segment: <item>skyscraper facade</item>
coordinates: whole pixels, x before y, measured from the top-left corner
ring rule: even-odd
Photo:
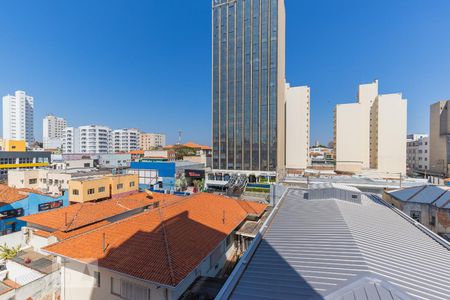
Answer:
[[[8,95],[3,97],[3,139],[20,140],[24,140],[30,145],[34,140],[34,99],[23,91],[16,91],[14,95]]]
[[[274,171],[285,166],[285,158],[284,94],[285,88],[285,23],[284,0],[212,0],[213,43],[212,72],[212,97],[213,169],[236,170]]]

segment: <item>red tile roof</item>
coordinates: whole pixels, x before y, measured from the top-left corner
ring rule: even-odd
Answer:
[[[19,190],[19,189],[12,188],[6,185],[2,184],[0,184],[0,206],[11,203],[27,198],[28,194],[28,192]]]
[[[267,206],[263,204],[253,203],[248,205],[239,200],[212,194],[201,193],[167,202],[166,205],[99,228],[52,245],[45,247],[46,251],[88,263],[96,263],[100,266],[146,280],[170,286],[175,286],[179,283],[191,272],[231,233],[244,221],[249,214],[262,214]],[[103,236],[107,247],[103,252]]]
[[[69,231],[104,220],[108,218],[125,212],[131,210],[148,206],[157,201],[156,198],[152,199],[148,197],[146,193],[138,193],[126,196],[94,203],[95,202],[80,203],[57,209],[46,212],[31,215],[19,218],[19,219],[31,224],[39,225],[45,227],[55,230],[65,232]]]

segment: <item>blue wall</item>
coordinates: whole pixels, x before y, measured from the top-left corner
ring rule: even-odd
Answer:
[[[176,170],[175,163],[173,162],[131,162],[130,168],[132,169],[151,170],[158,170],[158,173],[160,177],[175,177]]]
[[[26,216],[42,212],[44,211],[39,211],[39,205],[45,203],[61,200],[63,201],[63,206],[68,206],[69,203],[68,198],[68,193],[65,193],[65,195],[56,198],[44,195],[29,193],[27,198],[8,204],[4,205],[0,207],[0,213],[10,210],[22,208],[24,211],[22,216]],[[22,227],[26,225],[26,222],[17,219],[17,217],[13,217],[0,220],[0,235],[3,235],[7,227],[11,229],[11,223],[15,223],[15,231],[19,231]]]

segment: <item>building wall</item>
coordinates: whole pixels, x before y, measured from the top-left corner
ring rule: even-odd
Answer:
[[[63,130],[62,143],[62,152],[65,153],[79,153],[81,152],[80,143],[80,133],[79,128],[71,127],[67,127]]]
[[[111,187],[111,195],[114,199],[114,197],[119,197],[125,194],[133,193],[138,191],[138,185],[139,179],[138,175],[134,174],[125,174],[123,175],[109,176]],[[123,186],[121,187],[121,189],[119,185]]]
[[[445,119],[450,119],[446,117],[449,114],[447,101],[440,101],[435,103],[430,106],[430,152],[430,158],[429,167],[431,171],[437,175],[441,175],[447,176],[448,170],[448,142],[447,144],[448,137],[445,130],[446,126]]]
[[[7,178],[8,170],[17,169],[29,169],[49,167],[51,160],[51,152],[42,152],[38,151],[34,152],[32,151],[20,152],[16,152],[0,151],[0,179]]]
[[[306,85],[301,87],[287,87],[286,96],[286,169],[306,169],[308,164],[308,154],[310,135],[309,137],[310,122],[309,106],[310,104],[310,89]]]
[[[54,195],[61,195],[63,192],[68,190],[68,183],[72,176],[70,173],[64,173],[59,171],[55,171],[50,169],[38,169],[36,170],[12,170],[8,172],[8,186],[15,188],[26,188],[38,190],[47,193]]]
[[[373,164],[373,168],[382,173],[400,173],[406,176],[406,146],[407,124],[407,102],[403,99],[401,94],[379,95],[376,101],[377,115],[375,127],[376,131],[373,132],[374,140],[376,140],[376,157],[372,157]]]
[[[117,129],[119,130],[114,130],[112,134],[113,138],[113,146],[114,152],[127,152],[140,149],[140,133],[138,129]]]
[[[26,150],[26,141],[24,140],[3,140],[3,145],[2,147],[3,151],[8,151],[25,152]]]
[[[110,183],[110,179],[107,177],[98,177],[100,178],[82,180],[84,179],[77,180],[73,180],[69,181],[69,202],[86,202],[93,201],[101,199],[110,198],[111,196]],[[94,189],[94,194],[88,194],[90,189]],[[98,190],[101,188],[105,189],[102,191]]]
[[[28,197],[18,201],[8,204],[4,205],[0,207],[0,213],[11,210],[23,209],[23,216],[34,214],[41,212],[38,205],[62,200],[63,206],[68,206],[68,199],[67,195],[62,196],[58,197],[52,197],[44,195],[32,193],[28,193]],[[15,231],[19,231],[26,223],[17,219],[18,216],[14,217],[4,218],[0,220],[0,231],[4,234],[9,233],[14,223]]]
[[[336,159],[336,170],[345,172],[360,173],[370,169],[375,170],[381,176],[385,176],[389,173],[399,173],[406,174],[406,144],[407,104],[400,94],[378,95],[378,80],[372,83],[360,85],[358,92],[358,102],[354,104],[337,105],[335,111],[335,126],[334,130]]]
[[[129,154],[125,153],[125,154],[114,153],[112,154],[99,154],[98,159],[99,167],[104,168],[118,168],[129,167],[131,160],[131,154]]]
[[[65,119],[51,115],[49,115],[43,118],[43,145],[44,149],[51,149],[60,148],[62,145],[62,141],[64,130],[67,126],[67,123]]]

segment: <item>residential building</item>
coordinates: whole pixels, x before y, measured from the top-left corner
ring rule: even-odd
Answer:
[[[429,148],[430,150],[429,142],[429,138],[427,134],[409,134],[407,137],[407,175],[413,175],[418,173],[423,174],[429,171]]]
[[[442,177],[446,177],[450,176],[449,167],[450,147],[448,142],[450,139],[450,111],[449,106],[450,100],[436,102],[430,106],[430,129],[429,142],[430,146],[429,167],[431,175],[437,175]]]
[[[306,190],[290,188],[276,205],[268,219],[267,223],[252,243],[215,299],[359,299],[446,299],[450,293],[450,287],[448,283],[450,254],[450,245],[445,241],[375,195],[366,194],[342,187],[340,188],[323,188]]]
[[[450,242],[450,191],[449,187],[429,185],[422,185],[424,186],[412,187],[388,191],[383,192],[383,199],[390,203],[410,217],[432,231],[447,238]]]
[[[26,91],[16,91],[14,95],[8,95],[3,97],[3,138],[11,140],[24,140],[30,145],[34,140],[34,98],[26,94]]]
[[[43,120],[43,145],[44,149],[59,149],[62,147],[62,143],[64,134],[64,130],[67,126],[66,120],[60,117],[57,117],[53,115],[47,115]]]
[[[250,170],[256,172],[274,172],[285,167],[285,13],[283,0],[250,0],[244,1],[212,0],[212,137],[213,151],[212,168],[216,170]]]
[[[111,172],[107,170],[99,170],[91,168],[82,168],[80,169],[65,169],[61,170],[49,169],[35,169],[13,170],[9,170],[8,175],[8,186],[15,188],[22,188],[31,189],[50,195],[60,195],[67,194],[69,187],[69,181],[72,179],[77,179],[86,177],[111,175]]]
[[[26,224],[17,218],[34,214],[52,209],[68,205],[68,200],[67,195],[63,196],[55,197],[43,194],[38,191],[27,189],[20,189],[12,188],[6,185],[0,185],[0,193],[1,197],[0,210],[1,217],[0,220],[0,235],[3,235],[18,231]]]
[[[204,276],[213,277],[221,272],[227,261],[245,250],[245,245],[251,241],[251,237],[245,238],[241,231],[249,222],[258,223],[267,206],[263,204],[247,202],[218,195],[201,193],[178,200],[167,199],[166,204],[160,205],[158,209],[152,209],[130,217],[89,231],[43,248],[45,252],[58,256],[62,262],[61,294],[65,295],[65,299],[109,299],[113,300],[126,299],[179,299],[197,278]]]
[[[46,246],[75,236],[91,230],[111,223],[116,222],[142,212],[153,207],[158,207],[161,200],[166,198],[165,195],[155,195],[155,197],[150,197],[144,192],[124,197],[96,202],[75,203],[65,207],[52,210],[38,214],[31,215],[19,218],[21,221],[26,222],[26,229],[22,229],[27,236],[27,245],[32,247],[36,251],[41,252],[42,248]]]
[[[98,125],[89,125],[85,126],[79,126],[80,138],[80,153],[111,153],[113,150],[113,146],[112,131],[109,127]]]
[[[80,133],[79,128],[71,127],[67,127],[63,129],[62,142],[62,152],[65,153],[80,153],[81,151],[80,138]]]
[[[129,152],[135,150],[140,150],[140,131],[137,129],[118,129],[113,131],[113,144],[114,152]]]
[[[286,168],[288,173],[291,170],[305,170],[309,164],[310,124],[310,89],[308,86],[290,87],[287,83],[286,90]]]
[[[69,202],[73,203],[74,202],[80,203],[103,200],[111,198],[118,198],[138,192],[138,185],[139,179],[138,175],[132,174],[120,174],[116,175],[83,177],[69,180]]]
[[[166,136],[165,134],[155,133],[141,133],[140,136],[140,149],[143,150],[151,150],[159,148],[167,146],[166,145]]]
[[[382,177],[400,176],[399,174],[406,175],[406,151],[407,101],[403,99],[401,94],[394,94],[378,95],[378,80],[372,83],[359,85],[358,102],[350,104],[340,104],[336,106],[334,113],[334,130],[336,162],[336,170],[341,172],[356,173],[361,173],[371,170],[377,172]]]
[[[78,158],[76,158],[66,157],[62,155],[52,154],[52,159],[51,168],[57,170],[67,170],[76,169],[93,168],[95,167],[94,163],[94,159],[93,159],[89,156],[82,156]]]
[[[8,171],[14,169],[28,169],[45,168],[49,166],[51,162],[51,152],[35,151],[0,151],[0,180],[6,179],[8,175]]]
[[[28,149],[26,149],[26,144],[25,140],[12,140],[2,139],[0,142],[0,150],[3,151],[23,152],[24,152]]]

